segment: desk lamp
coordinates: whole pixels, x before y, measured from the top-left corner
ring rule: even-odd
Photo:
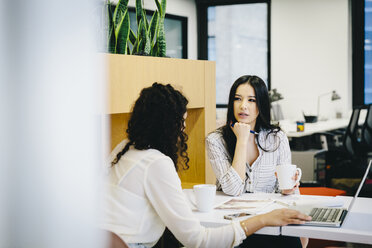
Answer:
[[[333,91],[325,93],[322,94],[318,96],[317,113],[318,118],[320,121],[320,101],[321,97],[323,97],[327,95],[332,94],[331,99],[331,101],[333,101],[341,99],[341,97],[337,94],[335,90],[333,90]]]
[[[270,90],[269,93],[269,98],[270,102],[273,102],[278,101],[283,99],[282,95],[278,92],[277,93],[277,89],[273,88],[275,89]]]
[[[271,119],[272,121],[276,121],[284,118],[281,110],[280,105],[277,104],[275,105],[271,103],[284,99],[281,93],[277,92],[277,89],[273,89],[269,91],[269,100],[271,104]]]

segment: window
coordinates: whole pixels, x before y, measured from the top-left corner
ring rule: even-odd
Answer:
[[[353,82],[353,106],[368,104],[372,104],[372,0],[364,0],[362,1],[352,1],[352,39],[353,61],[353,70],[352,74]]]
[[[370,0],[366,0],[365,3],[365,9],[364,7],[365,15],[365,25],[364,29],[365,33],[364,38],[364,55],[365,59],[364,64],[364,104],[371,104],[372,102],[372,1]]]
[[[206,59],[216,61],[216,103],[218,108],[225,108],[227,105],[229,90],[234,81],[240,76],[248,74],[260,76],[266,83],[269,83],[270,72],[269,67],[270,60],[269,55],[269,1],[212,1],[203,0],[197,1],[199,29],[199,59]]]

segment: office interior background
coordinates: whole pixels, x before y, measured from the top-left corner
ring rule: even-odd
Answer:
[[[99,58],[101,30],[97,30],[102,1],[44,1],[25,1],[0,1],[0,112],[1,116],[0,131],[0,247],[102,247],[105,238],[98,233],[93,224],[99,213],[101,190],[100,176],[107,146],[105,139],[107,123],[102,117],[106,104],[105,93],[104,66]],[[317,112],[318,95],[336,90],[342,99],[333,102],[326,98],[321,98],[320,117],[335,118],[337,112],[347,119],[354,105],[372,103],[371,59],[371,1],[364,0],[366,24],[353,27],[352,19],[353,3],[362,1],[342,0],[290,0],[246,1],[250,16],[235,9],[230,16],[224,12],[224,5],[218,5],[208,10],[209,39],[207,50],[200,51],[202,46],[198,30],[198,4],[202,5],[213,1],[168,0],[166,13],[187,19],[186,59],[216,59],[217,85],[217,103],[223,105],[226,91],[240,74],[257,74],[266,80],[270,89],[277,88],[284,98],[280,103],[284,119],[297,120],[303,118],[303,112],[314,116]],[[246,29],[255,31],[255,38],[245,33],[241,40],[249,39],[259,53],[240,57],[244,62],[237,62],[230,52],[239,53],[244,47],[235,47],[235,40],[221,40],[228,46],[226,58],[222,62],[212,48],[218,48],[218,38],[224,25],[232,31],[245,25],[232,18],[235,14],[249,22],[254,16],[265,22]],[[157,8],[152,0],[144,0],[145,8],[151,10]],[[354,32],[360,29],[365,30],[365,39],[355,38]],[[231,67],[226,67],[226,61],[232,61]],[[220,16],[227,18],[219,22]],[[357,50],[360,56],[354,57]],[[234,1],[240,4],[245,1]],[[134,6],[133,0],[129,5]]]

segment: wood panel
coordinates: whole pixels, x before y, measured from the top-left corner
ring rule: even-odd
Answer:
[[[182,182],[192,182],[196,184],[205,183],[205,141],[204,143],[205,136],[204,131],[205,119],[203,113],[205,109],[188,109],[188,116],[186,120],[186,132],[189,138],[188,143],[187,141],[188,146],[189,164],[189,169],[185,171],[180,170],[179,173]]]
[[[111,147],[110,151],[111,151],[123,140],[127,137],[127,135],[126,131],[130,115],[129,113],[123,113],[119,114],[111,114],[110,117],[110,123],[111,129],[110,127],[111,137]]]
[[[205,137],[211,132],[216,129],[216,78],[215,63],[205,63],[205,96],[204,100],[205,100],[204,106],[205,126]],[[205,183],[213,184],[217,181],[208,158],[207,154],[205,154]]]
[[[109,85],[109,108],[108,112],[112,114],[130,112],[133,103],[138,97],[140,91],[145,87],[149,87],[155,82],[172,84],[176,88],[182,91],[189,100],[189,108],[199,108],[204,107],[204,82],[205,78],[204,69],[204,61],[187,60],[181,59],[161,58],[127,55],[107,54]]]
[[[187,141],[188,146],[189,164],[189,170],[184,170],[180,169],[178,173],[180,177],[182,182],[188,182],[192,184],[190,185],[204,183],[205,181],[205,156],[204,141],[205,137],[204,132],[204,124],[203,109],[188,109],[188,116],[186,120],[186,132],[189,138],[188,143]],[[130,115],[131,114],[125,113],[120,114],[114,114],[110,115],[111,129],[111,150],[113,150],[117,144],[127,137],[126,131]]]

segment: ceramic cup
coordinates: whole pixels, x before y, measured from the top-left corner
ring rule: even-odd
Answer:
[[[295,165],[289,164],[283,164],[285,165],[280,165],[276,166],[276,171],[279,184],[279,189],[282,190],[292,189],[300,180],[302,175],[302,170]],[[298,175],[297,180],[293,180],[294,175],[295,177],[296,172],[298,172]]]
[[[215,198],[216,192],[216,185],[210,184],[201,184],[199,185],[194,185],[193,189],[195,197],[197,209],[201,212],[208,212],[212,210],[214,205]]]

